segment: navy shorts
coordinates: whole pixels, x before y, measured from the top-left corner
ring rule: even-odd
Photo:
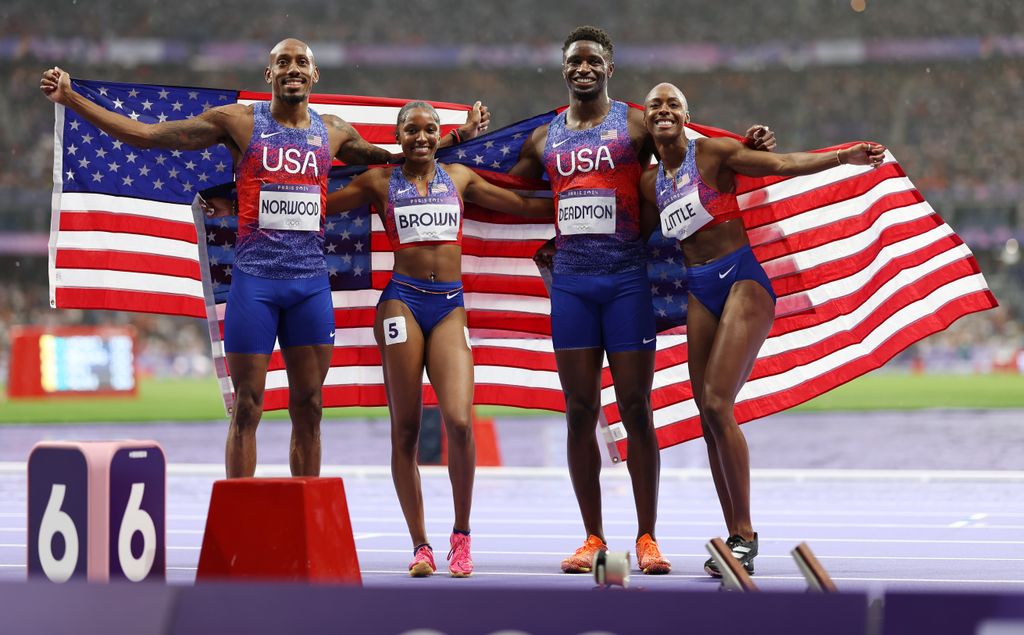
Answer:
[[[235,267],[233,271],[224,320],[224,346],[227,353],[271,354],[277,338],[281,348],[334,343],[335,325],[331,291],[327,274],[308,278],[290,279],[271,279],[250,275]]]
[[[689,291],[710,311],[720,319],[732,285],[741,280],[753,280],[767,290],[774,303],[776,296],[767,275],[748,244],[733,252],[709,263],[687,269],[687,280]]]
[[[656,330],[650,285],[645,269],[641,268],[629,272],[595,275],[553,274],[551,292],[552,337],[554,349],[602,348],[608,353],[638,350],[653,350],[656,345]]]
[[[387,300],[401,300],[409,309],[426,338],[436,325],[455,309],[464,306],[463,287],[461,282],[446,283],[425,281],[398,274],[392,274],[391,280],[381,294],[377,305]]]

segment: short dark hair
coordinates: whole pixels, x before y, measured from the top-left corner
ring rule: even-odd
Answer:
[[[601,45],[607,53],[610,61],[613,57],[613,45],[612,40],[608,33],[600,28],[592,26],[579,26],[572,31],[565,40],[562,49],[563,56],[571,44],[578,41],[592,41]]]
[[[401,127],[408,117],[411,110],[420,108],[428,110],[437,124],[440,125],[439,115],[434,107],[430,104],[424,101],[410,101],[403,106],[398,113],[397,122],[396,126]]]

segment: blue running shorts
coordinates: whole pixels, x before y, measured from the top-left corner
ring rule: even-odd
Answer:
[[[334,343],[335,325],[331,291],[327,273],[310,278],[288,279],[271,279],[250,275],[234,267],[224,321],[224,346],[227,353],[271,354],[277,338],[281,348]]]
[[[653,350],[656,346],[656,330],[650,284],[644,267],[630,271],[610,274],[593,275],[553,274],[551,293],[552,336],[554,349],[602,348],[609,353],[639,350]]]
[[[446,283],[425,281],[398,274],[392,274],[392,278],[381,294],[378,303],[395,299],[402,301],[410,310],[425,339],[436,325],[455,309],[464,306],[463,286],[461,282]]]
[[[774,303],[776,296],[767,275],[748,244],[731,253],[706,264],[687,269],[687,280],[689,291],[710,311],[718,318],[721,318],[728,295],[734,283],[743,280],[753,280],[767,290]]]

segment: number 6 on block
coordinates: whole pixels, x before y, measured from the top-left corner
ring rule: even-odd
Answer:
[[[76,578],[97,581],[120,579],[136,582],[164,578],[166,574],[165,502],[166,498],[165,461],[162,449],[153,441],[133,442],[48,442],[37,444],[30,454],[28,465],[28,576],[44,576],[53,582],[64,582]]]

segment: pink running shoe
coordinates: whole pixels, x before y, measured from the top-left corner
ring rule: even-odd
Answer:
[[[450,538],[451,549],[447,557],[449,563],[448,567],[451,576],[459,578],[471,576],[474,567],[470,552],[471,540],[470,536],[453,532]]]
[[[410,564],[408,569],[410,577],[427,577],[436,572],[436,567],[431,547],[428,545],[423,545],[416,550],[413,561]]]

